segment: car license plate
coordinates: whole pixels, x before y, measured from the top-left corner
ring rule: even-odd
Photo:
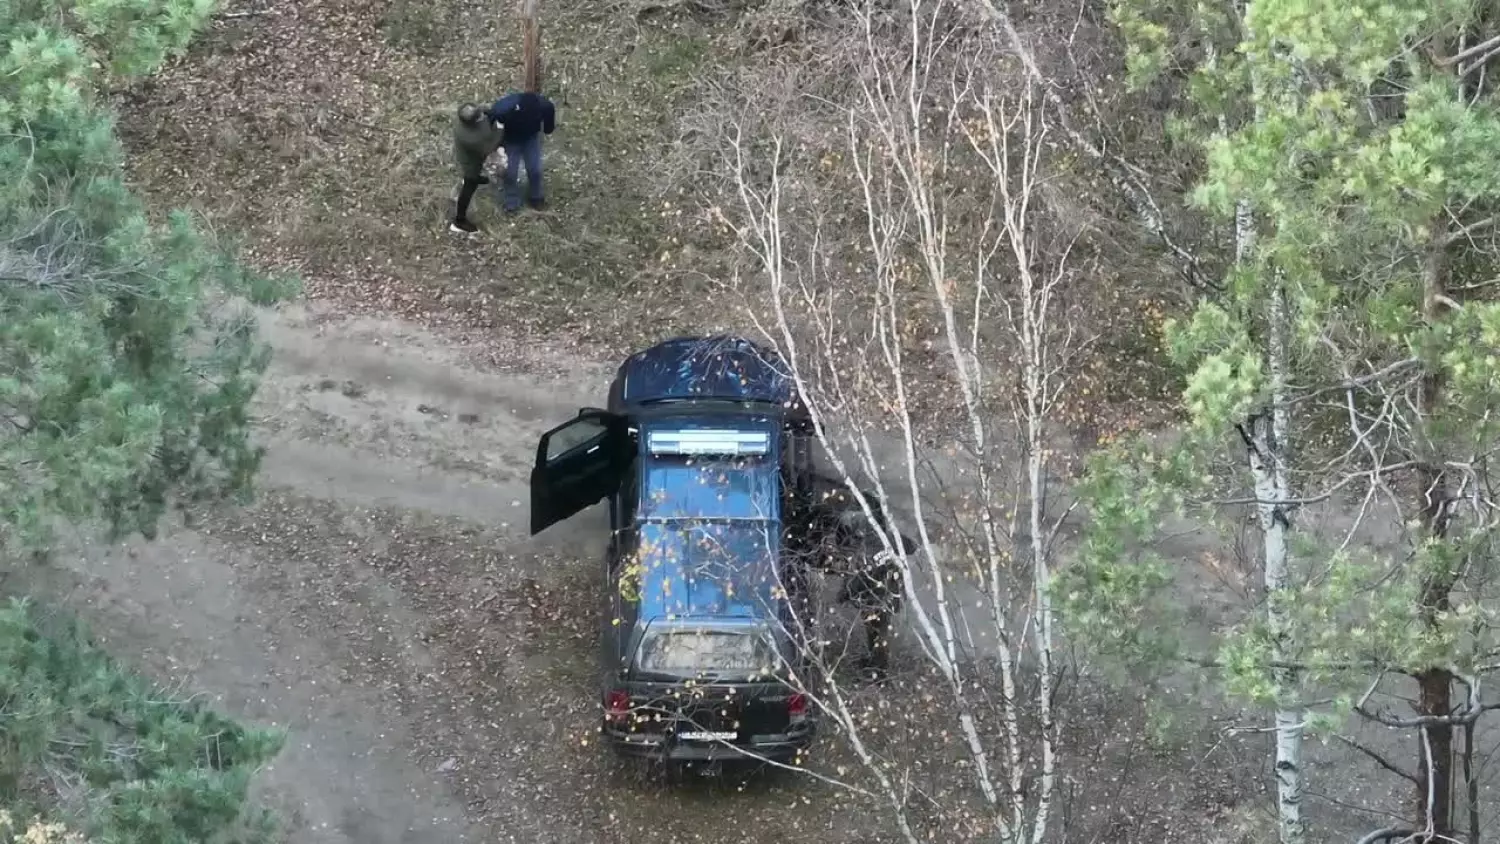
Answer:
[[[684,740],[699,741],[714,741],[718,740],[729,741],[737,738],[737,733],[733,731],[690,731],[679,733],[679,738]]]

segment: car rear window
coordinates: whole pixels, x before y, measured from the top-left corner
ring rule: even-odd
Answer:
[[[769,675],[773,673],[778,662],[776,650],[763,631],[714,630],[691,628],[671,628],[649,632],[642,644],[639,664],[643,671],[680,676],[692,676],[698,674]]]
[[[776,519],[779,515],[778,463],[765,457],[716,458],[663,456],[653,458],[646,468],[639,516],[649,519],[678,518],[726,518],[759,520]]]

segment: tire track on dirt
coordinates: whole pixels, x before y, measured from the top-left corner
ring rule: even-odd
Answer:
[[[473,646],[478,638],[455,619],[468,609],[450,596],[508,585],[496,573],[517,571],[518,556],[499,549],[525,544],[527,458],[542,420],[570,414],[592,385],[472,372],[430,335],[373,319],[328,324],[318,313],[293,308],[263,315],[263,331],[276,353],[257,400],[266,452],[257,504],[202,513],[153,542],[135,541],[113,549],[80,542],[76,554],[58,554],[60,567],[27,573],[31,592],[49,593],[89,619],[109,647],[128,659],[138,656],[159,679],[208,692],[230,712],[289,730],[287,748],[263,778],[264,798],[286,818],[294,842],[422,844],[428,842],[593,840],[562,810],[526,791],[525,746],[480,762],[467,731],[480,724],[499,725],[514,695],[464,696],[443,678],[456,661],[503,679],[504,667]],[[479,803],[465,781],[478,779],[493,787]],[[456,578],[450,589],[427,589],[438,576]],[[425,598],[433,593],[449,595],[444,607]]]
[[[595,747],[596,634],[605,525],[600,507],[539,538],[527,536],[527,479],[537,434],[603,397],[611,368],[560,357],[561,377],[483,372],[466,365],[462,350],[409,325],[368,319],[330,321],[317,311],[295,308],[265,316],[264,333],[277,352],[256,403],[268,452],[255,505],[203,512],[154,543],[135,542],[118,549],[86,548],[53,574],[47,590],[92,620],[118,654],[140,659],[160,678],[212,693],[228,711],[290,730],[288,747],[261,782],[266,799],[290,821],[292,842],[423,844],[458,841],[577,842],[696,841],[730,844],[799,835],[833,844],[882,841],[883,819],[861,800],[803,777],[731,781],[666,791],[635,781]],[[924,722],[897,691],[887,690],[860,703],[888,727],[921,740]],[[815,763],[829,771],[856,770],[833,739],[821,744]]]
[[[587,378],[597,370],[580,363],[576,380],[484,374],[469,369],[440,339],[402,324],[368,319],[327,324],[302,311],[273,315],[263,328],[277,355],[258,402],[274,420],[268,428],[262,499],[253,509],[219,518],[209,530],[235,546],[260,545],[254,588],[264,602],[294,618],[300,632],[337,655],[340,688],[372,691],[379,724],[408,725],[403,748],[480,829],[484,841],[589,841],[583,818],[569,812],[535,778],[531,761],[547,755],[514,720],[566,719],[562,710],[589,702],[580,695],[526,694],[551,680],[526,673],[508,644],[525,640],[527,632],[492,616],[538,575],[524,532],[530,454],[538,433],[600,389]],[[256,540],[253,526],[280,522],[290,528]],[[476,630],[475,614],[503,622]]]
[[[878,841],[876,818],[850,810],[847,797],[800,778],[665,791],[635,781],[594,745],[595,642],[605,526],[601,507],[540,538],[527,536],[527,480],[537,434],[604,396],[609,368],[567,361],[565,378],[477,372],[441,340],[407,325],[371,320],[326,321],[316,312],[294,308],[265,316],[263,330],[277,353],[256,401],[267,454],[255,504],[200,512],[154,541],[107,548],[85,545],[29,585],[90,619],[111,649],[168,682],[206,691],[231,713],[289,729],[288,747],[260,782],[266,800],[288,820],[292,841],[319,844],[430,844],[458,841],[504,842],[759,841],[769,832],[817,830],[826,842]]]

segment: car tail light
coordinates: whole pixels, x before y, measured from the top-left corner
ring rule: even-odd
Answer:
[[[792,717],[805,717],[807,713],[807,700],[805,695],[801,693],[794,693],[788,698],[787,705],[788,715]]]
[[[605,719],[612,722],[623,722],[627,716],[630,705],[629,696],[627,692],[619,690],[612,690],[607,693],[605,703]]]

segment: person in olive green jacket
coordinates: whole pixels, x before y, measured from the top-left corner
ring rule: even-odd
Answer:
[[[504,130],[478,105],[466,103],[458,109],[454,122],[454,145],[455,159],[462,178],[450,231],[461,233],[473,233],[479,229],[468,219],[468,208],[477,189],[491,181],[483,172],[485,161],[502,145]]]

